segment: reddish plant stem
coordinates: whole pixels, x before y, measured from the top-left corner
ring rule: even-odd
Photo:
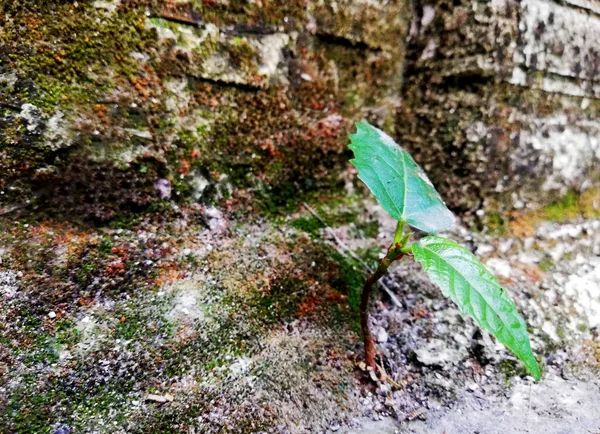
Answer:
[[[385,273],[385,271],[380,271],[378,267],[376,272],[370,275],[365,282],[361,295],[360,312],[360,317],[364,343],[365,359],[367,365],[375,370],[376,364],[375,360],[376,356],[376,350],[374,340],[371,334],[368,323],[368,311],[370,298],[376,283]]]
[[[387,271],[391,263],[395,260],[401,259],[406,254],[401,251],[402,243],[397,243],[389,248],[385,257],[380,260],[377,270],[367,278],[363,287],[359,311],[365,351],[365,363],[376,372],[376,349],[374,340],[369,328],[368,321],[369,304],[371,295],[378,281]]]

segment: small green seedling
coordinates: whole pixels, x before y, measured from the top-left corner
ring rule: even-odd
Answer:
[[[411,256],[420,263],[432,281],[441,289],[443,294],[455,302],[463,314],[467,313],[474,318],[479,327],[487,330],[500,342],[510,349],[523,363],[536,380],[540,380],[541,372],[531,349],[525,323],[517,311],[516,307],[498,281],[471,252],[453,241],[431,234],[408,245],[412,233],[403,234],[406,223],[426,233],[433,234],[450,228],[454,223],[454,216],[447,208],[427,176],[408,153],[395,143],[393,139],[380,130],[366,123],[357,123],[357,132],[351,136],[350,148],[356,156],[351,162],[358,170],[360,179],[364,182],[381,205],[398,223],[394,239],[385,256],[380,260],[377,270],[366,279],[361,296],[360,313],[367,365],[376,370],[374,342],[368,326],[368,314],[369,298],[377,282],[387,271],[391,263],[406,256]]]

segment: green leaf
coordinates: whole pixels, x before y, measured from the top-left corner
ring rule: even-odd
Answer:
[[[457,304],[461,311],[472,316],[480,327],[489,331],[518,357],[537,381],[540,379],[541,373],[531,349],[525,323],[519,314],[515,305],[496,279],[471,252],[453,241],[435,236],[428,236],[413,244],[412,249],[415,259],[420,262],[432,281],[440,287],[445,296],[450,298]]]
[[[355,159],[350,161],[359,171],[359,177],[368,187],[384,209],[396,220],[405,221],[414,227],[428,233],[435,233],[450,228],[454,222],[453,214],[449,211],[426,175],[409,154],[393,141],[394,140],[382,131],[366,123],[361,122],[356,124],[357,128],[357,133],[350,136],[351,140],[350,149],[355,153]]]

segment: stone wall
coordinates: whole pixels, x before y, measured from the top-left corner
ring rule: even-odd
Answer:
[[[4,2],[0,9],[0,205],[4,211],[37,203],[55,213],[71,210],[87,219],[104,220],[152,206],[157,199],[222,200],[236,208],[277,208],[298,200],[296,194],[341,187],[340,175],[350,155],[345,146],[353,121],[364,118],[395,134],[426,168],[454,211],[468,214],[484,208],[512,209],[552,202],[570,191],[581,192],[598,181],[600,70],[600,7],[598,1],[556,3],[538,0],[477,2],[444,0],[411,4],[403,0],[251,2],[124,0],[120,1]]]
[[[504,208],[535,206],[553,201],[572,189],[579,193],[597,182],[600,150],[598,113],[600,109],[600,3],[595,1],[559,3],[541,0],[526,0],[520,2],[502,1],[480,2],[422,2],[417,7],[411,30],[403,108],[398,113],[398,136],[418,156],[437,185],[441,186],[451,207],[464,212],[473,212],[483,207]]]
[[[398,102],[409,9],[403,0],[385,2],[365,1],[183,2],[128,1],[4,2],[0,9],[0,187],[5,211],[32,201],[58,213],[69,210],[85,218],[108,220],[122,213],[147,208],[158,199],[225,200],[243,208],[259,202],[267,207],[284,205],[300,193],[340,185],[339,172],[346,166],[349,155],[345,145],[353,121],[366,117],[391,127]]]

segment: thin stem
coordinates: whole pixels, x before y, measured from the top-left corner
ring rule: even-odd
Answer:
[[[360,309],[360,314],[361,326],[363,334],[365,357],[366,365],[376,370],[376,352],[374,340],[371,334],[368,323],[368,312],[370,297],[377,281],[385,274],[386,270],[379,268],[374,273],[369,276],[365,282],[361,296]]]
[[[376,350],[374,341],[368,325],[368,313],[370,298],[376,285],[379,280],[387,271],[392,262],[396,260],[400,260],[408,251],[403,251],[403,245],[405,245],[412,234],[403,235],[404,221],[399,221],[397,227],[393,244],[389,247],[386,255],[380,261],[376,271],[369,276],[365,282],[361,296],[360,309],[360,317],[365,349],[365,360],[367,365],[376,371]]]
[[[400,243],[402,239],[405,222],[406,221],[398,221],[394,237],[393,243],[394,245]]]

